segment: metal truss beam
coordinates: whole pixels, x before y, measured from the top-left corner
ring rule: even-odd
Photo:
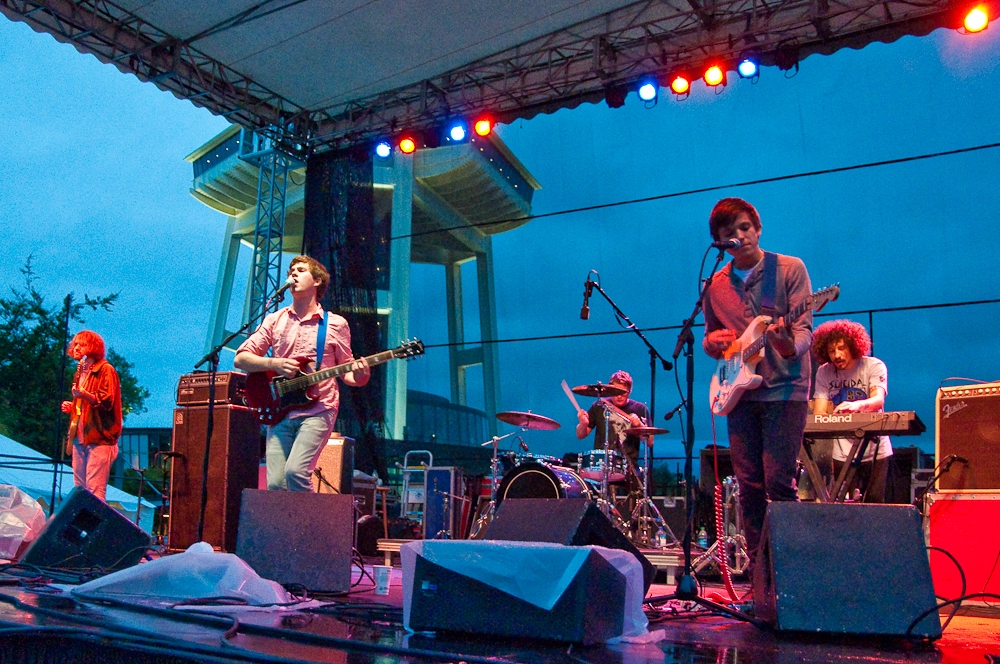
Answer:
[[[957,0],[643,0],[418,83],[361,99],[330,99],[306,110],[200,51],[105,0],[0,0],[0,12],[29,24],[140,77],[246,127],[267,133],[272,125],[283,129],[273,137],[287,139],[294,149],[315,150],[345,147],[400,130],[432,128],[451,115],[488,111],[503,122],[603,99],[608,87],[628,85],[649,74],[661,74],[686,66],[696,69],[710,60],[720,60],[732,71],[740,54],[753,51],[763,64],[793,69],[801,59],[813,53],[829,54],[843,47],[860,48],[874,41],[892,41],[906,35],[924,35],[939,27],[958,27]]]

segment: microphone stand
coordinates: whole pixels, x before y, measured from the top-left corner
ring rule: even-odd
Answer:
[[[694,510],[693,467],[693,450],[695,431],[693,422],[694,336],[692,330],[697,316],[702,312],[703,294],[710,286],[725,255],[725,248],[720,248],[717,258],[709,276],[706,280],[691,315],[683,323],[672,357],[676,361],[682,351],[686,353],[686,395],[685,402],[686,430],[684,443],[685,451],[686,521],[682,544],[683,552],[683,566],[681,572],[677,577],[675,592],[671,595],[646,599],[645,603],[655,603],[675,599],[694,602],[712,611],[761,626],[763,622],[746,614],[699,596],[697,581],[692,572],[691,553],[693,514]]]
[[[211,442],[214,429],[214,419],[216,378],[220,361],[220,352],[224,348],[239,335],[243,334],[253,325],[257,324],[257,318],[249,320],[214,347],[194,365],[195,370],[208,362],[208,404],[206,430],[206,437],[202,470],[201,494],[197,534],[197,541],[203,541],[204,524],[208,495],[208,480]],[[261,321],[274,303],[279,303],[283,300],[285,288],[281,288],[266,302],[261,314]],[[220,546],[226,546],[224,540]]]

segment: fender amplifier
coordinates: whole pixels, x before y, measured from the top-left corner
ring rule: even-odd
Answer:
[[[996,454],[1000,446],[1000,383],[987,383],[942,388],[938,390],[936,402],[936,436],[935,443],[936,463],[947,469],[938,480],[938,490],[943,493],[964,493],[981,491],[994,492],[1000,490],[1000,454]]]

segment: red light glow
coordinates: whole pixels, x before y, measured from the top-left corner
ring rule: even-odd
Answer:
[[[399,148],[402,153],[406,154],[410,154],[414,152],[416,148],[416,145],[414,140],[408,137],[407,137],[400,140],[399,144]]]
[[[981,4],[975,7],[966,14],[964,21],[965,30],[969,33],[976,33],[982,31],[988,26],[989,20],[989,14],[986,5]]]
[[[677,75],[671,80],[670,85],[671,90],[676,94],[680,95],[688,92],[690,88],[690,81],[684,75]]]
[[[707,85],[712,86],[719,86],[724,80],[725,76],[721,67],[717,65],[713,65],[706,70],[704,75],[704,79]]]
[[[482,137],[488,136],[492,130],[492,122],[487,119],[480,119],[475,122],[474,126],[474,130],[476,134]]]

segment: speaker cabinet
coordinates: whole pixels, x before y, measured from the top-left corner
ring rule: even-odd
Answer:
[[[345,592],[350,590],[353,525],[353,495],[281,491],[263,491],[248,489],[243,492],[236,553],[262,577],[283,584],[298,584],[316,592]]]
[[[234,405],[216,405],[208,471],[208,496],[205,513],[202,539],[227,552],[235,552],[242,489],[258,487],[261,429],[248,408]],[[208,407],[175,408],[174,414],[172,471],[171,476],[169,533],[169,549],[182,550],[198,541],[198,524],[200,515]]]
[[[77,487],[72,490],[24,553],[19,562],[25,565],[78,569],[85,568],[123,569],[137,564],[152,543],[150,536],[122,515],[82,487]]]
[[[953,599],[961,596],[964,587],[966,593],[988,592],[1000,595],[1000,575],[996,574],[997,553],[1000,549],[1000,531],[995,526],[1000,520],[1000,493],[987,494],[979,492],[974,494],[928,493],[925,500],[930,545],[944,550],[953,555],[958,564],[940,551],[930,549],[930,565],[936,593],[942,598]],[[972,598],[962,604],[993,604],[994,600],[987,598]]]
[[[446,565],[438,564],[421,555],[417,555],[409,591],[410,599],[409,628],[418,631],[452,631],[510,637],[544,639],[589,645],[604,642],[624,633],[626,577],[595,550],[590,550],[578,570],[551,568],[551,560],[541,557],[535,558],[530,549],[526,551],[508,551],[509,563],[531,575],[542,574],[549,578],[559,579],[568,574],[574,573],[566,588],[549,609],[512,595],[486,582],[495,576],[490,569],[463,569],[461,573]],[[446,541],[448,549],[459,548],[463,557],[477,559],[487,542]],[[549,565],[539,570],[539,560],[546,560]]]
[[[949,469],[938,479],[938,491],[945,493],[962,493],[1000,490],[1000,454],[996,454],[1000,446],[1000,383],[991,383],[942,388],[938,390],[936,404],[936,460],[938,464],[947,463],[950,455],[962,458],[951,463]]]
[[[316,468],[320,476],[314,479],[314,485],[318,493],[353,494],[354,449],[355,443],[353,439],[340,436],[335,434],[331,436],[321,452],[316,464]]]
[[[774,502],[768,506],[754,573],[753,586],[756,615],[781,631],[904,636],[913,620],[936,605],[919,513],[913,506]],[[914,627],[912,635],[936,639],[941,636],[940,619],[934,610]]]
[[[592,501],[585,499],[547,499],[525,498],[504,500],[498,509],[495,518],[487,527],[483,539],[530,542],[547,542],[575,546],[591,545],[623,550],[633,554],[643,567],[644,591],[648,591],[657,570],[642,553],[617,529]]]

